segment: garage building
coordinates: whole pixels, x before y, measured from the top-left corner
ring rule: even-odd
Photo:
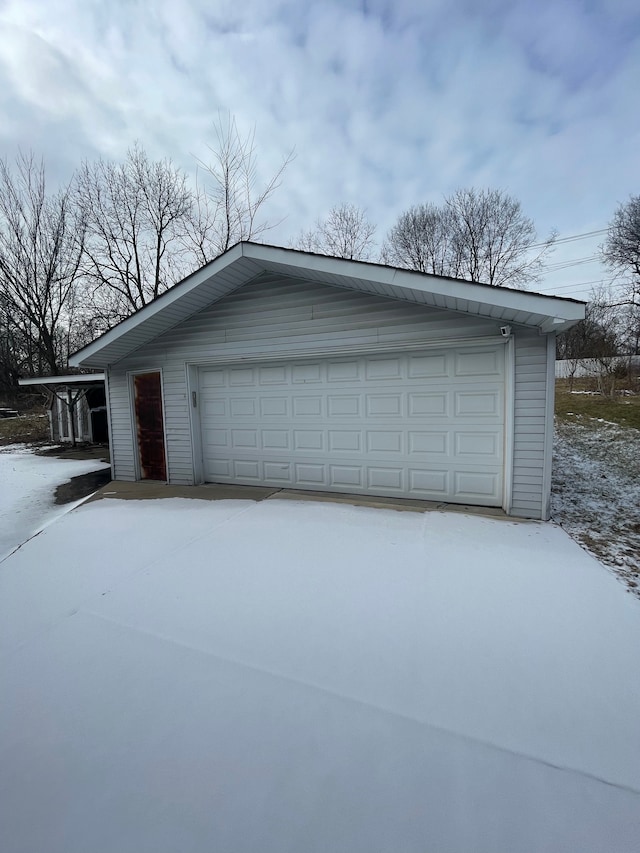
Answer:
[[[71,364],[105,372],[114,480],[154,479],[175,484],[232,483],[501,507],[511,515],[544,519],[549,517],[553,423],[555,336],[584,317],[583,302],[263,245],[243,241],[74,355]]]

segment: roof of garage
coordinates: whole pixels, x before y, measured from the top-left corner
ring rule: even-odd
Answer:
[[[74,366],[100,368],[120,360],[136,349],[265,272],[274,273],[434,307],[538,328],[543,332],[562,331],[584,318],[585,302],[433,275],[366,262],[349,260],[249,242],[240,242],[216,259],[184,279],[169,290],[72,356],[69,363]]]
[[[89,386],[99,384],[105,381],[105,373],[94,373],[92,374],[80,374],[68,375],[46,376],[24,378],[17,380],[20,386],[38,385],[55,386],[62,385]]]

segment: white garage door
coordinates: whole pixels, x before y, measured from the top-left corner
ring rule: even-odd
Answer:
[[[496,346],[369,356],[354,356],[200,368],[200,402],[204,471],[206,482],[252,484],[494,505],[502,503],[504,424],[504,347]]]

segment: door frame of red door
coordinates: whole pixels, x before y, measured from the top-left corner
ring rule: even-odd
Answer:
[[[141,375],[155,373],[159,374],[162,412],[162,428],[164,459],[166,482],[169,482],[168,471],[165,400],[164,389],[164,381],[162,368],[154,368],[138,369],[127,372],[129,387],[132,424],[132,432],[134,455],[135,476],[136,480],[142,480],[142,470],[140,456],[140,449],[138,437],[138,429],[136,407],[135,377]]]

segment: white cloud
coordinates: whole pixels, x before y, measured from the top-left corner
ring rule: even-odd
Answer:
[[[420,4],[415,0],[343,2],[210,2],[59,0],[8,0],[0,11],[0,153],[11,156],[18,145],[42,152],[56,177],[65,180],[82,157],[119,157],[136,138],[155,156],[168,155],[192,171],[194,155],[206,158],[206,143],[213,141],[212,124],[219,111],[234,113],[244,131],[255,123],[262,176],[272,173],[293,145],[298,153],[272,206],[272,218],[288,217],[272,237],[282,243],[344,199],[365,206],[382,234],[407,205],[440,197],[459,186],[497,186],[515,194],[543,233],[555,224],[564,234],[604,227],[618,202],[634,191],[640,121],[632,105],[640,73],[640,28],[634,7],[625,3],[565,3],[447,2]]]

